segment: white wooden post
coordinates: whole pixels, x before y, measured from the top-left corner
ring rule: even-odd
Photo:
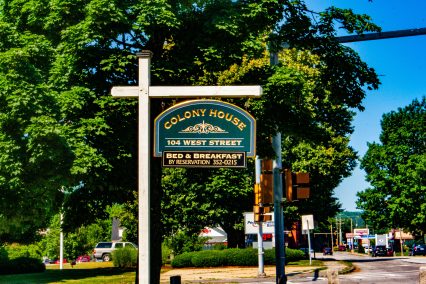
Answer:
[[[262,86],[158,86],[150,86],[150,64],[152,52],[145,50],[138,54],[139,72],[138,76],[139,86],[121,86],[113,87],[111,91],[112,96],[124,98],[133,98],[137,97],[139,100],[138,137],[139,141],[138,170],[138,199],[139,205],[138,212],[139,230],[138,228],[139,265],[138,270],[139,278],[139,282],[144,284],[153,283],[150,267],[151,260],[150,249],[151,240],[150,237],[151,228],[150,211],[150,179],[151,145],[150,102],[150,98],[188,98],[211,97],[232,97],[236,98],[245,97],[260,97],[262,93]]]
[[[150,128],[151,130],[150,117],[150,103],[149,96],[150,74],[150,61],[153,54],[148,51],[138,54],[139,62],[139,92],[138,97],[139,101],[138,134],[139,145],[138,150],[138,161],[139,165],[138,170],[138,184],[139,192],[138,197],[139,209],[138,218],[139,224],[138,229],[139,265],[138,269],[139,283],[151,283],[150,266],[151,261],[150,248],[151,241],[150,238],[151,225],[150,214],[150,169],[151,155],[150,151],[151,147]]]

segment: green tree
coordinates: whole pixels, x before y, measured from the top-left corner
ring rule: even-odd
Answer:
[[[188,169],[164,169],[163,183],[164,195],[162,201],[162,219],[165,231],[164,234],[172,237],[176,232],[181,231],[187,232],[188,235],[198,235],[204,227],[220,225],[228,234],[228,245],[231,247],[244,247],[243,212],[252,211],[253,201],[253,164],[246,169],[240,170],[224,169],[210,170]]]
[[[285,223],[289,226],[300,219],[300,215],[315,212],[315,220],[325,220],[339,211],[340,204],[333,195],[333,191],[343,178],[348,176],[355,165],[356,154],[352,148],[348,146],[349,140],[347,136],[351,131],[350,123],[353,113],[344,105],[340,105],[333,101],[333,94],[325,89],[320,90],[320,94],[326,98],[319,98],[318,92],[322,83],[320,78],[325,69],[316,67],[321,65],[320,58],[307,51],[300,51],[290,49],[280,53],[280,60],[286,64],[276,67],[276,73],[270,77],[265,85],[265,96],[270,95],[269,88],[283,88],[271,93],[283,95],[248,102],[245,106],[258,116],[258,143],[265,147],[257,149],[264,156],[272,156],[270,149],[269,137],[274,133],[272,127],[263,122],[269,119],[272,125],[280,125],[290,120],[292,125],[282,126],[284,167],[297,171],[309,172],[311,176],[311,196],[309,200],[285,204],[286,216]],[[165,234],[175,231],[179,225],[192,233],[198,232],[205,226],[221,225],[228,234],[228,243],[231,247],[244,245],[243,223],[243,212],[252,211],[253,199],[253,163],[249,163],[247,171],[237,170],[167,170],[163,171],[163,187],[165,195],[163,199],[163,225],[168,229]],[[221,82],[230,84],[242,81],[256,73],[265,74],[264,70],[269,68],[269,61],[265,58],[260,60],[244,60],[244,65],[232,67],[219,76]],[[280,108],[288,111],[279,112]],[[300,131],[305,126],[306,132]],[[177,217],[175,212],[182,212]],[[269,113],[276,113],[272,117]]]
[[[94,223],[86,226],[82,226],[73,232],[64,232],[64,259],[73,260],[80,255],[91,254],[95,246],[98,242],[110,239],[111,233],[111,223],[109,219],[105,220],[98,220]],[[60,251],[60,231],[61,233],[60,225],[61,221],[60,218],[60,214],[56,214],[52,219],[48,229],[41,240],[37,244],[41,252],[41,256],[45,256],[51,259],[59,259]]]
[[[28,231],[47,225],[49,213],[63,207],[65,211],[64,228],[68,231],[106,216],[105,207],[115,203],[124,203],[134,198],[133,193],[137,187],[137,100],[114,100],[109,96],[111,85],[136,85],[137,71],[135,52],[145,49],[153,50],[152,85],[200,85],[220,83],[223,72],[230,71],[232,66],[245,68],[245,60],[264,59],[266,46],[275,51],[284,41],[292,48],[309,51],[318,58],[318,65],[312,66],[320,70],[316,83],[306,81],[296,67],[288,66],[284,60],[279,66],[271,67],[267,64],[256,68],[250,68],[239,78],[231,78],[229,82],[244,84],[261,84],[265,86],[265,94],[261,100],[234,100],[237,104],[248,109],[259,120],[258,153],[265,157],[272,156],[268,139],[278,131],[284,134],[287,145],[298,145],[303,142],[313,149],[324,147],[324,156],[333,154],[336,141],[344,145],[351,130],[352,108],[362,109],[362,100],[365,96],[365,88],[376,88],[378,84],[377,75],[350,49],[342,46],[335,39],[336,29],[342,27],[352,33],[379,30],[366,15],[354,15],[351,10],[331,8],[313,18],[303,1],[197,1],[193,2],[156,0],[152,1],[56,0],[3,0],[0,5],[0,22],[2,26],[0,49],[3,60],[1,64],[2,96],[1,107],[13,108],[12,93],[33,95],[40,100],[52,100],[48,103],[21,104],[22,106],[52,108],[30,111],[24,108],[10,115],[13,123],[20,122],[33,131],[29,137],[24,127],[7,127],[7,116],[1,130],[5,140],[1,153],[21,154],[26,149],[16,148],[27,140],[35,141],[23,146],[31,150],[36,148],[35,163],[29,158],[22,160],[3,154],[4,179],[0,181],[2,214],[17,213],[15,222],[10,222],[13,216],[1,216],[5,225],[15,224],[23,227],[25,213],[36,208],[32,215],[40,216],[38,225],[30,221]],[[161,220],[161,199],[162,195],[160,162],[156,159],[151,167],[153,176],[152,209],[154,220]],[[243,201],[248,193],[245,177],[238,181],[235,174],[224,171],[223,178],[232,177],[232,183],[209,175],[208,190],[215,191],[224,186],[242,186]],[[153,246],[154,255],[159,257],[152,275],[158,275],[160,266],[161,222],[155,223],[152,239],[159,242]],[[176,101],[156,100],[152,102],[152,117]],[[10,208],[11,200],[38,200],[21,206],[26,212]],[[349,157],[344,169],[336,172],[333,184],[345,174],[353,158]],[[39,136],[55,137],[55,148],[47,143],[50,139],[31,140]],[[5,129],[21,131],[13,140]],[[33,194],[38,191],[47,198],[36,199]],[[61,188],[69,193],[64,203]],[[30,82],[29,89],[15,85]],[[36,117],[40,122],[30,124],[32,117]],[[86,218],[80,218],[80,212],[85,212]],[[13,180],[22,171],[25,175]],[[38,180],[33,185],[24,182]],[[226,196],[226,192],[220,192],[217,196]],[[49,161],[45,167],[40,161]],[[50,177],[39,180],[48,173]],[[9,108],[1,112],[9,114]],[[31,169],[21,167],[30,164]],[[6,233],[17,231],[10,228]],[[11,79],[11,74],[20,78]],[[25,96],[16,96],[17,100]]]
[[[380,135],[380,143],[374,142],[368,144],[368,150],[364,156],[361,165],[367,174],[367,180],[372,186],[358,193],[357,207],[364,210],[363,218],[377,229],[388,228],[400,228],[409,231],[418,236],[424,236],[426,225],[426,188],[425,184],[426,162],[426,100],[424,96],[420,101],[416,99],[410,105],[383,115],[381,123],[382,131]]]
[[[52,45],[42,36],[29,33],[19,33],[13,25],[3,22],[0,17],[1,32],[0,55],[0,194],[0,242],[9,241],[17,241],[27,242],[33,240],[37,229],[46,225],[51,214],[58,210],[62,196],[60,189],[68,181],[70,169],[74,155],[67,142],[67,137],[60,122],[60,110],[55,97],[56,93],[52,92],[48,84],[45,71],[48,67],[49,55],[52,51]]]

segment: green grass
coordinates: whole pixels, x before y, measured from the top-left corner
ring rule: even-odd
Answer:
[[[115,283],[125,284],[130,283],[135,283],[135,270],[126,270],[113,267],[112,262],[92,262],[88,263],[82,263],[75,265],[72,269],[70,264],[64,264],[63,270],[59,270],[59,265],[48,265],[46,271],[41,273],[7,275],[0,275],[0,283],[11,284],[26,284],[35,283],[39,284],[48,283]]]
[[[47,283],[51,284],[74,283],[93,284],[107,283],[120,284],[135,283],[135,270],[127,270],[114,267],[112,262],[90,262],[88,263],[81,263],[76,265],[72,268],[70,264],[64,264],[63,270],[59,270],[59,264],[55,265],[48,265],[46,271],[41,273],[25,274],[3,275],[0,276],[0,284],[42,284]],[[309,266],[309,260],[302,260],[295,262],[290,262],[288,266]],[[318,260],[312,260],[312,266],[324,267],[324,263]],[[167,266],[162,268],[162,272],[164,272],[172,268]]]
[[[286,265],[293,266],[325,266],[323,262],[320,260],[312,259],[312,265],[310,265],[310,263],[309,259],[305,260],[301,260],[293,262],[290,262]]]

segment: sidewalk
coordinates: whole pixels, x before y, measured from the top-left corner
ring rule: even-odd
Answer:
[[[161,274],[160,284],[166,284],[170,283],[170,277],[180,275],[182,284],[197,283],[201,283],[205,284],[210,283],[275,283],[276,271],[275,266],[265,266],[264,271],[266,275],[265,277],[258,277],[258,267],[228,267],[206,268],[195,268],[173,269],[167,272]],[[285,273],[289,278],[293,275],[311,273],[312,275],[316,274],[322,276],[326,275],[326,269],[323,267],[316,267],[312,266],[306,267],[285,266]],[[346,266],[337,261],[328,260],[330,261],[324,261],[327,269],[336,269],[340,271],[347,267]],[[324,269],[322,270],[317,271],[322,268]]]

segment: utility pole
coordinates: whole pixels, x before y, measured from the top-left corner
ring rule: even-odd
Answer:
[[[275,152],[276,156],[275,160],[273,162],[273,173],[274,195],[274,213],[275,235],[275,243],[276,265],[276,284],[286,284],[285,267],[285,254],[284,231],[284,216],[282,202],[283,197],[282,184],[282,173],[281,150],[281,133],[277,133],[273,138],[272,143],[273,148]]]
[[[284,220],[283,206],[282,204],[283,200],[282,171],[281,138],[281,134],[279,131],[272,139],[272,147],[275,153],[275,158],[273,162],[273,172],[274,214],[275,236],[275,246],[276,268],[276,284],[283,284],[287,283],[285,273],[285,265]],[[272,52],[270,56],[270,65],[278,65],[278,53]]]
[[[353,227],[353,222],[352,217],[350,218],[351,222],[351,251],[353,254],[354,250],[354,242]]]
[[[258,240],[258,276],[261,277],[265,277],[266,275],[264,271],[264,257],[263,236],[263,222],[259,220],[258,227],[258,232],[257,236]],[[261,180],[260,182],[261,170],[261,161],[258,156],[256,156],[255,161],[255,184],[260,186]]]

